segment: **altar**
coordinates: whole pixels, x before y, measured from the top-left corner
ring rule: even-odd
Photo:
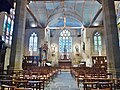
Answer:
[[[59,65],[60,68],[63,69],[71,69],[69,68],[73,65],[72,64],[71,58],[66,55],[64,55],[64,57],[59,59],[58,61]]]

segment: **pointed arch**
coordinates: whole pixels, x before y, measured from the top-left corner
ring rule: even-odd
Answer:
[[[60,32],[59,43],[59,52],[72,52],[72,40],[71,33],[67,30],[62,30],[64,31]]]
[[[14,11],[15,10],[12,10],[10,15],[6,14],[7,13],[3,14],[6,16],[4,16],[3,29],[2,40],[5,41],[6,44],[11,46],[12,42],[13,26],[14,26],[14,13],[13,15]]]
[[[37,34],[33,32],[30,36],[29,41],[29,50],[30,52],[37,51],[37,46],[38,48],[37,44],[38,46],[38,38]]]
[[[93,35],[93,39],[94,51],[97,51],[102,50],[102,37],[101,33],[96,31]]]

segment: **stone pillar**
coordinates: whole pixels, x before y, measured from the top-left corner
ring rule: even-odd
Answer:
[[[3,34],[3,28],[4,22],[5,12],[0,12],[0,36],[4,35]]]
[[[114,4],[114,0],[102,0],[103,12],[104,27],[105,31],[105,35],[106,49],[107,56],[108,62],[108,71],[114,72],[112,73],[116,76],[114,77],[120,77],[120,58],[119,43],[118,32],[116,20],[115,8]]]
[[[16,0],[16,6],[15,17],[15,21],[13,34],[12,45],[11,49],[10,62],[9,61],[10,65],[10,68],[18,69],[22,69],[22,61],[23,53],[24,39],[25,27],[26,13],[26,8],[27,0]]]
[[[45,27],[45,37],[44,35],[45,39],[44,41],[46,41],[44,42],[48,41],[48,31]]]

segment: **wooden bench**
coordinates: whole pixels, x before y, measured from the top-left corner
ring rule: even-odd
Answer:
[[[15,88],[15,90],[33,90],[30,88]]]
[[[9,90],[13,90],[17,87],[15,86],[3,85],[1,86],[1,90],[5,90],[5,89]]]
[[[112,90],[110,88],[98,89],[100,88],[96,89],[90,89],[93,90]]]

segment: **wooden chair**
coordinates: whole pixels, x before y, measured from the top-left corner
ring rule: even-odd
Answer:
[[[120,79],[117,79],[117,81],[115,85],[116,90],[117,89],[120,89]]]
[[[93,90],[112,90],[109,88],[101,89],[97,88],[99,89],[90,89]]]

